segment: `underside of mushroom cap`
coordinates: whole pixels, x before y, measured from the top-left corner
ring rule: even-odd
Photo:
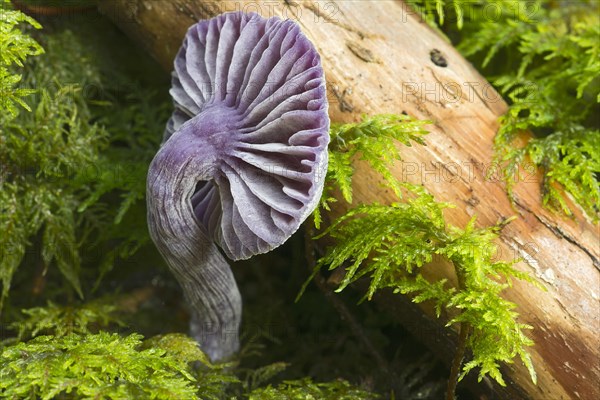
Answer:
[[[224,14],[210,20],[200,22],[190,28],[175,61],[171,92],[176,108],[167,125],[163,147],[176,146],[202,147],[203,163],[190,199],[195,218],[207,235],[213,238],[231,259],[241,259],[269,251],[283,243],[316,207],[321,194],[327,167],[327,152],[329,125],[324,75],[317,50],[293,21],[238,12]]]

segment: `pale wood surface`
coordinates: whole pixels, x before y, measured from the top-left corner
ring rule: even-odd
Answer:
[[[567,219],[540,208],[539,174],[526,173],[516,189],[517,207],[512,208],[499,179],[484,177],[491,166],[493,137],[498,127],[498,118],[507,108],[499,95],[451,45],[428,27],[400,1],[341,0],[337,1],[197,1],[110,0],[102,3],[101,9],[150,52],[168,70],[172,70],[172,60],[188,27],[196,21],[230,10],[256,11],[266,17],[276,15],[297,20],[319,50],[326,71],[330,103],[330,115],[333,121],[357,121],[361,114],[400,113],[434,121],[426,138],[427,146],[402,147],[404,161],[393,168],[398,177],[425,185],[439,201],[450,201],[458,206],[446,213],[449,222],[462,227],[476,214],[478,226],[488,226],[517,213],[521,216],[503,230],[499,243],[502,259],[525,258],[517,267],[537,276],[549,289],[545,292],[518,281],[505,296],[518,304],[523,321],[536,327],[531,334],[537,345],[531,351],[538,376],[538,385],[534,386],[519,360],[505,369],[510,387],[503,394],[516,398],[522,390],[532,399],[600,399],[600,262],[599,227],[586,220],[580,213],[573,219]],[[380,185],[378,176],[358,162],[355,189],[356,203],[391,202],[395,200],[392,194]],[[450,276],[452,271],[441,263],[428,269],[433,277]],[[431,51],[438,50],[448,67],[437,65],[432,61]],[[344,210],[338,207],[333,214],[338,215]]]

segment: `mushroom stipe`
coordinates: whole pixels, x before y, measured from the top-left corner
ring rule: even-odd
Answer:
[[[161,147],[149,167],[147,186],[148,221],[151,237],[179,282],[191,312],[191,334],[213,362],[230,359],[238,351],[242,301],[231,269],[222,253],[234,261],[269,251],[285,242],[316,207],[322,192],[327,166],[327,147],[329,140],[329,123],[324,74],[319,55],[313,45],[295,22],[274,17],[266,19],[254,13],[235,12],[224,14],[191,26],[175,59],[170,93],[174,101],[174,112],[168,122]]]

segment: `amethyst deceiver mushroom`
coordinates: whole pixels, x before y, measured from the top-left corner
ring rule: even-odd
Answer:
[[[227,13],[196,24],[189,29],[174,62],[171,94],[176,108],[167,125],[163,144],[150,165],[147,184],[148,221],[151,237],[181,285],[191,310],[191,333],[212,361],[226,360],[239,349],[238,332],[241,320],[241,297],[229,266],[218,247],[231,259],[240,260],[269,251],[285,242],[316,207],[321,194],[326,170],[329,124],[324,74],[317,51],[295,22],[274,17],[267,20],[256,13]]]

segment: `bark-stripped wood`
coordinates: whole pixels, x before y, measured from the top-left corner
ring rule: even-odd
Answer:
[[[552,214],[540,206],[540,174],[525,171],[516,189],[516,208],[511,207],[503,186],[494,176],[486,179],[493,155],[493,138],[498,128],[498,117],[506,111],[506,105],[501,97],[451,45],[428,27],[401,1],[197,1],[110,0],[100,4],[102,10],[149,51],[169,71],[186,29],[198,20],[231,10],[255,11],[265,16],[276,15],[297,20],[321,53],[329,87],[330,115],[333,121],[356,121],[364,114],[405,112],[418,118],[432,120],[426,146],[402,147],[404,161],[394,166],[394,172],[403,179],[424,184],[440,201],[450,201],[458,206],[445,214],[451,223],[463,227],[474,214],[480,226],[488,226],[517,213],[521,216],[503,230],[499,243],[502,259],[523,258],[517,267],[536,276],[548,287],[546,292],[517,281],[505,296],[518,304],[521,320],[534,326],[531,335],[537,344],[531,350],[538,377],[538,386],[532,384],[524,367],[519,361],[505,367],[509,387],[498,392],[505,398],[560,399],[600,399],[600,321],[600,260],[599,229],[578,213],[573,220]],[[390,202],[395,200],[391,192],[381,187],[378,176],[363,164],[357,163],[358,170],[354,190],[357,203]],[[449,276],[451,270],[439,264],[430,269],[431,277]],[[339,215],[347,207],[340,201],[333,215]]]

